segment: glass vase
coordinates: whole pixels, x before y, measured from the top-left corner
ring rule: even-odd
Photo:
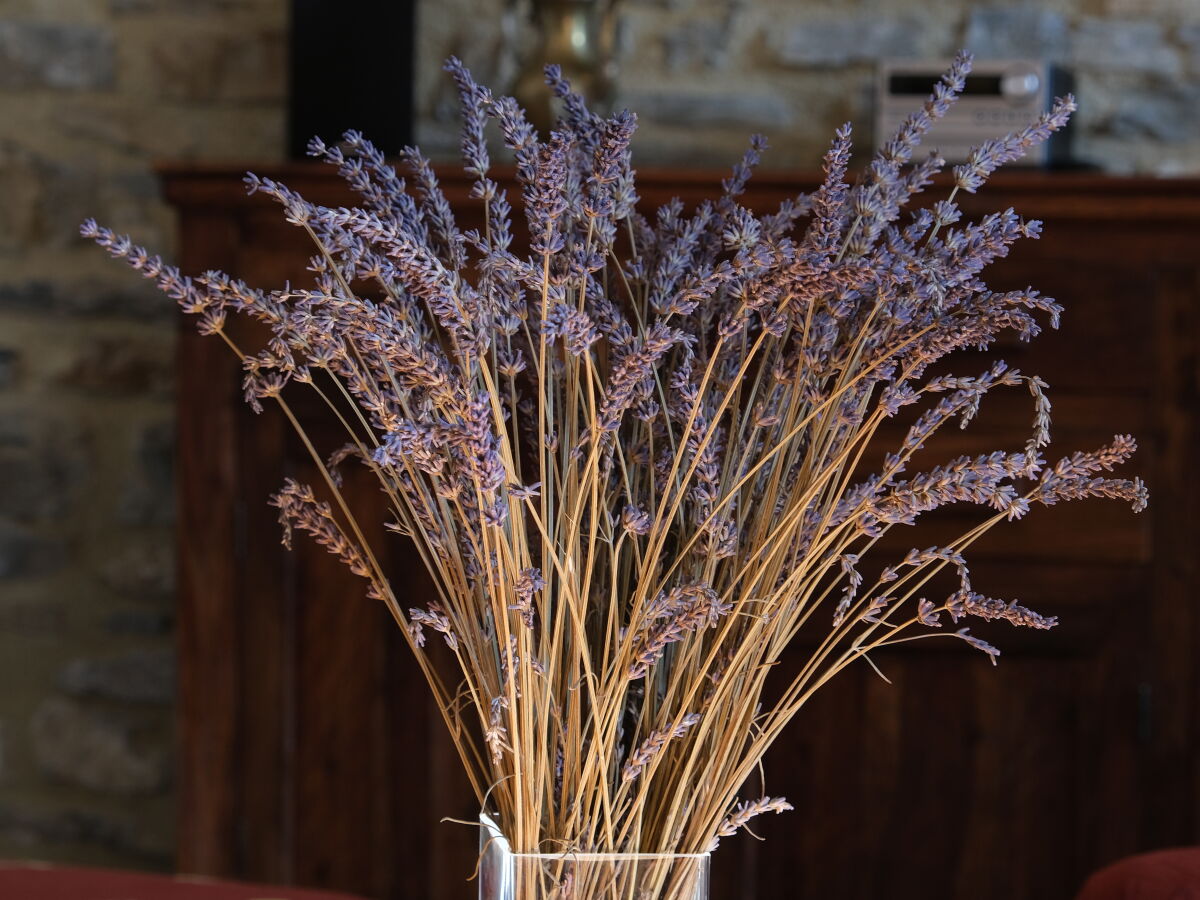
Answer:
[[[481,814],[479,885],[478,900],[709,900],[709,854],[629,853],[515,853],[492,818]]]

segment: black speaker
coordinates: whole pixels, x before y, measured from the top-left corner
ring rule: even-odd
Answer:
[[[304,158],[306,143],[315,135],[332,144],[348,129],[357,129],[389,156],[397,153],[402,147],[413,142],[415,69],[414,52],[415,0],[292,0],[288,121],[288,155],[293,158]]]

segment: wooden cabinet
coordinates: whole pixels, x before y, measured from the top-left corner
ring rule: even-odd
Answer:
[[[1200,617],[1197,610],[1197,390],[1200,385],[1200,182],[1017,173],[998,179],[963,205],[972,215],[1007,207],[1046,222],[1045,234],[990,270],[995,288],[1036,287],[1067,304],[1063,327],[1031,344],[998,348],[1012,364],[1049,380],[1056,422],[1054,451],[1096,447],[1117,432],[1135,433],[1143,447],[1132,466],[1152,487],[1151,507],[1138,518],[1121,505],[1093,502],[1040,511],[989,536],[973,554],[974,583],[994,597],[1018,597],[1063,622],[1051,633],[987,632],[1005,652],[998,667],[948,641],[878,658],[890,686],[865,666],[842,676],[817,695],[766,760],[769,791],[789,797],[797,811],[762,822],[763,845],[746,835],[726,841],[715,861],[714,898],[1061,898],[1071,896],[1088,872],[1127,853],[1200,840],[1197,692]],[[221,342],[199,337],[184,323],[179,350],[180,552],[179,866],[187,871],[342,888],[380,898],[470,898],[476,834],[469,826],[438,823],[443,816],[472,819],[474,804],[419,674],[388,618],[331,559],[307,545],[285,554],[267,498],[287,474],[307,475],[302,450],[272,411],[256,416],[241,403],[239,368]],[[302,282],[309,248],[274,206],[243,193],[239,175],[226,170],[166,170],[166,194],[180,211],[181,265],[190,273],[216,266],[259,286]],[[939,455],[1018,447],[1033,413],[1026,396],[1011,392],[987,400],[977,424],[939,444]],[[647,204],[705,196],[720,176],[648,172],[639,183]],[[298,164],[269,173],[321,204],[353,202],[333,174]],[[398,591],[420,604],[427,583],[417,560],[394,539],[386,542]],[[766,175],[755,180],[747,202],[763,210],[812,185],[811,178]],[[928,546],[963,513],[951,513],[894,546]],[[444,182],[453,204],[469,210],[465,182],[447,172]],[[960,356],[955,369],[974,375],[987,363]],[[370,485],[350,484],[361,502],[375,503]]]

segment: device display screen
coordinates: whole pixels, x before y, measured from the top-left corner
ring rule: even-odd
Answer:
[[[940,79],[940,74],[893,74],[888,79],[888,93],[895,96],[910,95],[926,96],[932,93],[934,87]],[[996,75],[971,75],[966,78],[963,95],[980,95],[997,96],[1001,95],[1002,76]]]

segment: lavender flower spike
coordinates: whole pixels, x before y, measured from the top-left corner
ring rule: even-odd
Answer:
[[[966,163],[954,167],[955,185],[968,193],[974,193],[999,166],[1018,160],[1031,148],[1047,140],[1051,133],[1064,127],[1077,106],[1074,97],[1068,94],[1064,97],[1057,98],[1052,108],[1026,127],[1003,138],[988,141],[971,151]]]

